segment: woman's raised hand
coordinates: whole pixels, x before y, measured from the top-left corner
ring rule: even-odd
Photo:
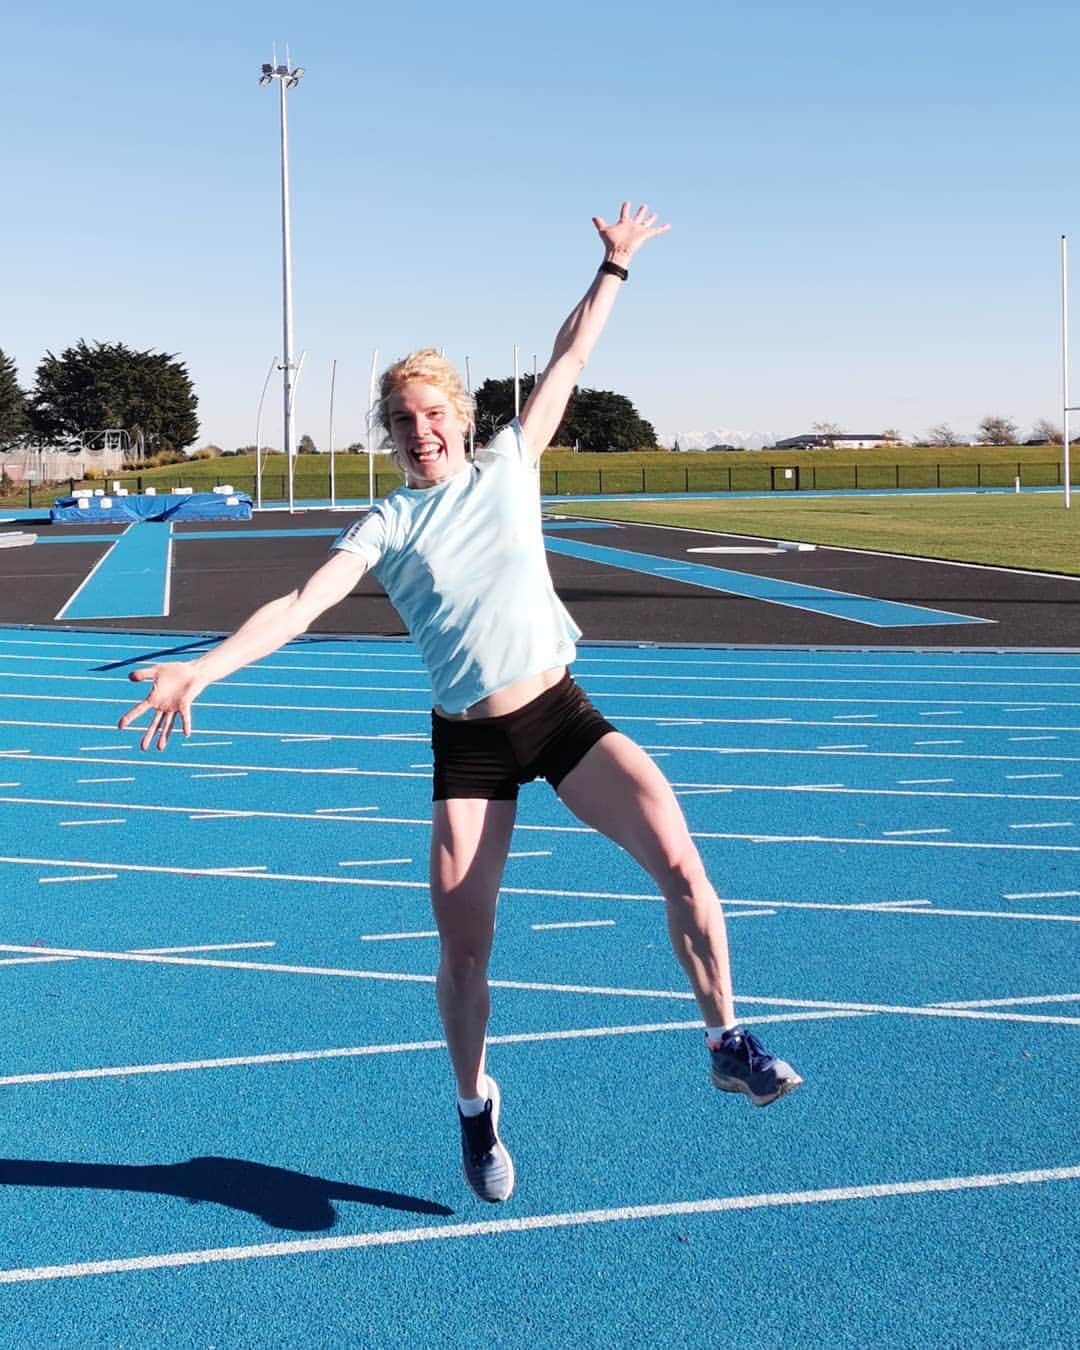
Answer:
[[[205,682],[197,674],[192,663],[166,663],[130,672],[129,678],[135,682],[152,681],[153,687],[145,698],[126,712],[119,720],[119,729],[125,730],[147,711],[153,711],[153,717],[140,742],[140,747],[144,752],[156,741],[158,750],[163,752],[178,716],[185,736],[191,732],[191,706],[194,699],[205,686]]]
[[[623,201],[618,220],[610,224],[600,217],[593,217],[593,222],[604,244],[607,258],[623,265],[630,256],[648,240],[664,233],[671,229],[669,224],[655,226],[656,213],[650,213],[647,205],[643,204],[631,215],[631,203]]]

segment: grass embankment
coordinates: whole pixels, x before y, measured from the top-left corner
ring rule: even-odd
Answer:
[[[715,491],[756,492],[819,489],[1011,486],[1018,471],[1025,486],[1051,486],[1061,482],[1061,447],[957,447],[892,447],[873,451],[821,450],[792,453],[778,451],[694,452],[641,451],[618,454],[580,454],[558,449],[548,451],[543,460],[542,487],[546,494]],[[204,491],[225,483],[254,495],[255,475],[253,455],[187,461],[181,464],[108,475],[105,482],[118,478],[129,488],[154,485],[160,492],[180,484]],[[296,456],[293,487],[298,500],[325,499],[329,494],[329,461],[327,455]],[[336,495],[343,499],[367,499],[368,463],[365,455],[335,456]],[[283,500],[287,495],[285,456],[273,453],[264,459],[264,500]],[[384,495],[401,481],[390,456],[377,456],[376,495]],[[49,505],[59,489],[44,486],[34,492],[34,504]],[[0,500],[0,506],[26,504],[25,489]],[[1080,450],[1074,457],[1073,482],[1080,480]]]
[[[904,554],[1080,575],[1080,499],[1066,512],[1060,493],[1036,494],[984,494],[967,496],[881,497],[826,499],[776,495],[767,499],[652,502],[611,501],[554,508],[558,513],[669,525],[769,538],[871,549]]]

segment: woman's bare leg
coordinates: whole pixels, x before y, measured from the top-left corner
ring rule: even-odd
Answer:
[[[460,1096],[464,1099],[483,1096],[484,1047],[489,1011],[487,968],[493,940],[498,892],[515,819],[516,802],[463,798],[434,802],[430,871],[432,905],[442,947],[435,991]]]
[[[707,876],[674,793],[658,767],[640,747],[620,733],[609,733],[594,745],[578,765],[558,785],[559,796],[580,819],[613,840],[633,856],[656,881],[666,901],[667,923],[673,948],[688,977],[706,1026],[730,1026],[736,1021],[725,924],[721,904]]]

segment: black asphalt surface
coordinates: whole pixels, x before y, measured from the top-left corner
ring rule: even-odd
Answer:
[[[925,627],[879,628],[695,586],[673,578],[652,576],[556,555],[548,555],[555,586],[589,640],[700,644],[950,648],[1080,648],[1080,579],[820,547],[813,551],[772,554],[688,554],[687,549],[711,544],[737,546],[755,541],[697,531],[621,524],[607,528],[559,526],[560,537],[845,592],[944,610],[993,622]],[[351,517],[318,509],[289,517],[283,513],[261,514],[250,522],[191,523],[175,526],[170,615],[80,622],[77,626],[204,633],[231,632],[259,605],[297,588],[326,557],[331,537],[300,534],[304,529],[343,529]],[[121,526],[50,525],[46,522],[0,524],[0,532],[33,531],[40,539],[34,546],[0,549],[0,624],[50,624],[104,553]],[[405,629],[376,581],[366,576],[353,594],[317,622],[312,631],[322,633],[401,636]],[[254,538],[253,531],[298,531],[278,538]],[[49,545],[51,532],[86,541]],[[200,540],[200,535],[226,531],[235,538]]]

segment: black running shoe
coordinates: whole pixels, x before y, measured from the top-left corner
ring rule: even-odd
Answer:
[[[719,1045],[708,1044],[713,1085],[722,1091],[746,1093],[756,1106],[765,1106],[797,1088],[803,1080],[788,1063],[768,1053],[757,1037],[742,1028],[737,1027],[724,1032]]]
[[[488,1097],[483,1111],[478,1116],[468,1117],[458,1111],[461,1134],[463,1171],[466,1181],[477,1197],[487,1202],[496,1203],[507,1200],[513,1191],[515,1176],[512,1159],[497,1135],[500,1106],[499,1088],[491,1077],[486,1078]]]

